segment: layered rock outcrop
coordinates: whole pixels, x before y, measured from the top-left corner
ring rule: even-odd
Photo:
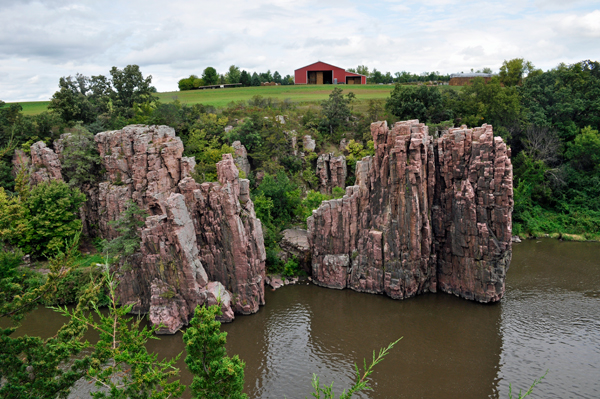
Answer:
[[[311,247],[313,279],[317,284],[334,288],[350,288],[361,292],[384,293],[393,298],[400,299],[438,290],[481,302],[492,302],[501,299],[504,293],[504,279],[511,257],[512,169],[509,150],[500,138],[494,138],[491,125],[473,129],[452,129],[437,140],[428,135],[428,127],[415,120],[396,123],[390,131],[384,121],[370,125],[376,152],[373,157],[367,157],[356,164],[356,186],[346,187],[346,195],[341,199],[325,201],[308,220],[309,242]]]
[[[131,125],[119,130],[100,133],[95,136],[107,180],[87,190],[88,200],[81,213],[86,229],[97,231],[102,238],[115,238],[117,234],[110,222],[117,220],[132,202],[149,213],[141,230],[141,250],[118,265],[118,294],[122,303],[133,305],[132,312],[148,313],[153,324],[162,324],[161,333],[173,333],[187,323],[197,305],[220,303],[223,311],[221,321],[232,321],[236,312],[246,314],[256,312],[264,302],[265,253],[261,223],[256,217],[249,193],[249,180],[239,178],[238,169],[231,154],[225,154],[217,166],[219,182],[197,184],[190,175],[195,165],[195,158],[183,157],[183,144],[171,127]],[[48,172],[48,179],[60,179],[60,161],[52,150],[37,142],[32,148],[32,165],[43,164]]]
[[[317,162],[316,173],[319,180],[319,189],[322,194],[332,194],[333,187],[339,187],[344,188],[347,175],[346,157],[342,155],[337,157],[332,153],[328,153],[326,154],[322,154],[318,157]]]
[[[29,171],[30,183],[34,185],[51,180],[63,180],[62,176],[61,165],[58,155],[51,149],[46,146],[44,142],[40,141],[35,143],[30,147],[31,159],[31,166]]]
[[[310,275],[312,271],[310,246],[308,240],[308,230],[293,228],[295,229],[287,229],[282,232],[282,238],[279,244],[282,251],[280,258],[283,262],[286,262],[294,256],[298,262],[301,269]]]
[[[244,145],[239,141],[235,141],[231,144],[235,151],[235,163],[242,172],[247,176],[251,173],[251,167],[249,161],[247,157],[247,151]]]
[[[183,315],[190,315],[197,304],[204,303],[208,296],[205,287],[212,281],[219,281],[231,294],[223,292],[223,297],[230,296],[233,311],[245,314],[256,312],[264,300],[265,253],[261,225],[255,214],[249,195],[249,180],[239,179],[239,173],[231,154],[225,154],[222,161],[217,164],[219,183],[197,183],[189,176],[195,165],[195,159],[183,157],[183,145],[172,129],[165,126],[141,126],[133,125],[118,131],[99,133],[96,139],[109,181],[99,184],[99,209],[106,211],[100,212],[99,225],[104,237],[115,236],[108,222],[119,218],[130,198],[151,213],[142,235],[142,251],[131,271],[124,272],[120,289],[121,300],[135,303],[135,310],[154,315],[153,304],[157,302],[152,294],[152,282],[157,279],[170,286],[172,291],[183,299],[185,305],[178,305],[178,317],[173,317],[174,326],[178,318],[185,324],[187,320]],[[225,307],[223,311],[225,321],[233,318],[233,313]],[[153,322],[172,323],[163,316],[158,316]],[[174,303],[181,303],[175,295]]]

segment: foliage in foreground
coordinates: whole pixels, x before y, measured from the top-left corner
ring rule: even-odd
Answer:
[[[227,356],[225,347],[227,333],[220,331],[221,322],[215,320],[216,316],[221,314],[220,306],[214,305],[208,307],[199,305],[195,310],[194,316],[190,322],[190,326],[183,335],[183,339],[186,346],[187,355],[184,361],[194,376],[193,381],[190,387],[195,398],[210,399],[243,399],[248,397],[243,392],[245,363],[236,354],[232,357]]]
[[[81,329],[90,328],[100,333],[100,338],[88,360],[89,364],[85,377],[101,389],[91,393],[94,399],[127,399],[162,399],[179,397],[186,387],[173,378],[179,377],[179,369],[173,366],[180,356],[178,354],[174,359],[158,361],[158,355],[147,351],[145,344],[149,339],[159,339],[155,334],[157,326],[140,328],[141,318],[127,317],[134,305],[119,306],[116,290],[116,282],[108,270],[108,264],[102,282],[94,286],[82,297],[76,310],[72,311],[65,307],[55,309],[70,318],[73,325]],[[108,314],[100,311],[96,301],[99,291],[103,286],[107,286],[109,299]],[[91,308],[92,312],[85,312]]]
[[[73,360],[87,345],[81,341],[85,329],[67,322],[55,336],[47,339],[26,336],[11,338],[23,316],[35,308],[40,301],[49,300],[54,296],[56,285],[69,273],[74,261],[79,236],[77,235],[67,246],[66,252],[60,251],[50,262],[50,272],[44,285],[35,288],[27,287],[19,277],[20,252],[0,251],[0,317],[7,317],[17,325],[7,328],[0,328],[0,376],[5,380],[0,386],[0,396],[7,399],[29,397],[53,399],[57,397],[65,398],[74,383],[84,376],[89,363],[88,357]]]
[[[366,358],[363,362],[363,372],[361,373],[356,363],[355,366],[355,382],[352,387],[347,390],[349,391],[344,390],[338,399],[350,399],[354,394],[364,390],[373,390],[369,385],[369,378],[372,373],[375,366],[382,361],[389,352],[402,338],[402,337],[391,343],[385,348],[381,348],[377,356],[374,350],[371,363],[367,366]],[[333,382],[328,386],[326,385],[321,388],[319,378],[313,373],[312,384],[314,391],[311,395],[317,399],[332,399],[336,396],[333,390]]]
[[[538,379],[534,380],[534,381],[528,390],[524,393],[520,389],[518,395],[519,396],[515,399],[520,399],[524,398],[529,395],[533,392],[533,388],[537,385],[545,378],[548,373],[548,369],[545,374]],[[512,392],[512,384],[509,384],[509,399],[513,399]]]

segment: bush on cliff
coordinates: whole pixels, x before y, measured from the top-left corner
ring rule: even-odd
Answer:
[[[126,209],[117,220],[108,223],[116,230],[119,235],[110,241],[106,240],[102,241],[103,252],[109,259],[116,258],[126,258],[131,255],[139,249],[141,240],[140,228],[144,226],[147,212],[139,207],[133,200],[129,200],[126,205]]]
[[[322,111],[329,129],[329,135],[334,138],[333,132],[346,125],[352,113],[352,109],[351,106],[356,97],[353,92],[349,92],[345,97],[343,94],[343,90],[338,87],[335,87],[329,96],[329,98],[321,103]],[[335,137],[335,141],[339,141],[339,137]]]
[[[196,164],[192,177],[199,183],[217,181],[217,171],[216,164],[222,160],[222,155],[228,153],[232,154],[236,151],[227,144],[221,144],[217,138],[208,139],[206,130],[193,129],[190,133],[188,139],[186,140],[185,153],[186,156],[195,156]]]
[[[85,185],[92,184],[100,178],[101,170],[101,160],[94,139],[94,135],[78,123],[75,127],[72,132],[64,136],[63,141],[63,149],[61,156],[62,175],[70,187],[76,187],[82,189]]]

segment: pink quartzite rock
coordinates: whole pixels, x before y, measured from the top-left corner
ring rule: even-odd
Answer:
[[[184,317],[180,310],[180,316],[184,325],[195,306],[207,302],[207,286],[211,280],[222,283],[224,297],[230,298],[231,303],[223,308],[223,321],[233,320],[231,309],[246,314],[256,312],[264,302],[264,289],[265,255],[261,223],[256,217],[249,193],[249,181],[240,178],[231,154],[226,154],[216,167],[220,183],[197,184],[189,175],[195,163],[193,159],[182,157],[183,145],[172,129],[164,126],[134,126],[119,131],[100,133],[95,137],[110,181],[99,184],[100,228],[105,236],[115,235],[108,223],[116,219],[126,209],[128,200],[132,199],[151,214],[142,233],[142,253],[133,257],[134,268],[123,271],[120,287],[122,301],[136,304],[136,311],[154,314],[150,283],[157,279],[174,288],[177,295],[185,302],[190,313]],[[162,310],[165,305],[163,299],[159,304]],[[170,310],[183,307],[170,305]]]
[[[249,196],[249,180],[238,178],[238,171],[230,154],[224,154],[222,161],[216,165],[220,183],[207,183],[199,184],[190,178],[183,179],[179,185],[180,192],[185,196],[187,205],[195,224],[200,256],[210,280],[221,282],[233,295],[233,311],[244,314],[254,313],[264,301],[265,253],[261,223],[256,217],[252,201]]]
[[[286,262],[294,256],[297,260],[299,265],[307,274],[311,274],[312,271],[310,246],[308,242],[308,232],[303,229],[287,229],[281,232],[282,238],[279,244],[282,251],[279,256],[282,261]]]
[[[98,133],[95,138],[106,175],[106,181],[86,189],[87,201],[81,212],[85,231],[110,240],[118,235],[110,223],[120,217],[132,200],[149,214],[141,231],[141,250],[118,264],[115,269],[119,280],[117,292],[122,304],[133,305],[132,313],[148,313],[153,324],[163,324],[159,333],[173,333],[188,323],[196,306],[221,299],[222,321],[232,321],[235,312],[246,314],[255,313],[264,302],[265,253],[261,222],[256,217],[250,194],[248,179],[239,179],[239,173],[231,155],[226,153],[217,165],[218,182],[198,184],[190,176],[195,166],[194,157],[183,157],[183,143],[172,128],[165,126],[130,125],[121,130]],[[56,153],[40,142],[32,145],[32,168],[46,171],[35,175],[35,182],[61,178],[60,161]],[[15,160],[15,165],[28,165],[20,158]],[[64,142],[58,141],[57,150],[62,151]]]
[[[341,199],[326,201],[308,219],[309,241],[312,253],[313,278],[317,284],[333,288],[347,287],[362,292],[385,293],[393,298],[402,299],[421,293],[440,290],[481,302],[498,301],[504,293],[504,280],[511,256],[512,169],[506,146],[500,138],[493,138],[491,126],[474,129],[453,129],[435,141],[428,133],[428,128],[417,121],[397,122],[390,131],[385,122],[372,123],[371,129],[376,151],[374,157],[367,157],[356,164],[356,186],[346,187],[346,195]]]
[[[512,237],[513,181],[510,151],[501,138],[493,136],[492,126],[484,125],[476,129],[454,128],[436,141],[437,161],[434,201],[432,209],[433,235],[437,257],[438,288],[443,291],[481,302],[492,302],[501,299],[505,290],[505,274],[510,263],[512,252]]]
[[[31,157],[21,150],[16,149],[12,161],[13,166],[12,173],[13,177],[17,177],[19,173],[23,172],[25,173],[29,173],[30,165],[31,161]]]
[[[62,180],[61,164],[58,155],[51,149],[46,146],[44,142],[40,141],[35,143],[30,147],[31,156],[30,183],[34,185],[52,180]]]
[[[251,170],[251,167],[247,157],[247,151],[244,145],[239,141],[234,141],[232,145],[235,151],[235,163],[241,171],[243,171],[246,176],[248,176]]]
[[[319,189],[322,194],[331,194],[334,187],[339,187],[344,188],[347,175],[346,158],[342,155],[337,157],[332,153],[327,154],[322,154],[318,157],[317,162],[316,174],[319,179]]]
[[[316,142],[310,135],[307,135],[303,136],[303,150],[306,152],[314,152],[316,147]]]
[[[207,297],[207,306],[220,305],[222,313],[221,315],[216,317],[216,319],[222,322],[229,322],[233,321],[234,317],[234,312],[231,306],[231,295],[220,282],[212,282],[207,285],[205,290]]]
[[[149,313],[150,321],[155,325],[162,325],[157,331],[158,334],[173,334],[176,332],[188,322],[188,316],[190,312],[185,301],[176,293],[176,289],[165,283],[162,280],[156,279],[151,283],[151,305]]]

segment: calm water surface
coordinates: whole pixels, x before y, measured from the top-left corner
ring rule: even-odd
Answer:
[[[308,285],[289,286],[266,294],[267,305],[253,316],[237,316],[235,322],[222,326],[228,333],[228,353],[239,355],[246,363],[246,391],[251,398],[303,398],[309,394],[312,373],[316,373],[327,385],[333,381],[337,393],[350,386],[353,376],[353,364],[371,356],[373,351],[399,338],[403,338],[373,374],[373,391],[357,396],[363,398],[508,398],[508,385],[526,390],[533,381],[549,370],[547,377],[535,390],[531,398],[600,398],[600,243],[569,243],[549,240],[528,241],[514,245],[514,257],[508,274],[506,297],[498,304],[486,305],[469,302],[446,294],[430,294],[403,301],[396,301],[380,295],[361,294],[348,290],[339,291]],[[22,334],[49,336],[64,322],[61,317],[47,309],[40,309],[28,316],[18,332]],[[180,333],[149,342],[149,348],[165,356],[172,356],[184,350]],[[181,360],[182,381],[188,385],[192,380]]]

